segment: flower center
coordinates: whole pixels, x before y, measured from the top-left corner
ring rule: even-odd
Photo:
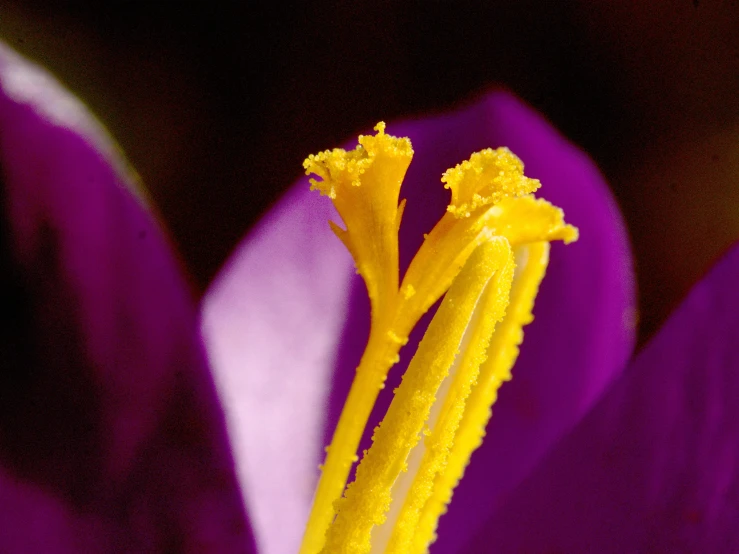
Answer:
[[[385,123],[378,123],[375,135],[359,137],[359,145],[351,151],[336,149],[309,156],[304,163],[306,173],[318,176],[310,184],[333,201],[346,229],[330,222],[332,229],[347,248],[367,286],[371,309],[370,335],[325,460],[300,553],[425,552],[435,536],[436,522],[445,509],[473,451],[480,445],[499,388],[510,376],[538,288],[547,266],[550,240],[576,241],[577,229],[564,223],[563,211],[532,195],[541,183],[524,175],[522,162],[506,148],[486,149],[444,173],[442,181],[453,197],[445,214],[426,237],[401,281],[398,264],[398,232],[406,201],[399,201],[400,187],[413,154],[410,140],[385,134]],[[441,297],[445,296],[402,379],[384,419],[375,430],[372,444],[357,468],[355,481],[347,487],[346,483],[374,403],[409,334],[424,313]]]

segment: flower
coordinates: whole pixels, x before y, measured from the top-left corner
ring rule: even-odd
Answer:
[[[301,182],[272,210],[231,259],[204,302],[202,323],[238,467],[235,473],[226,429],[199,333],[197,316],[177,262],[144,197],[109,141],[74,99],[61,92],[51,79],[4,48],[0,52],[0,158],[3,186],[2,275],[5,300],[0,368],[0,549],[5,552],[156,551],[248,552],[255,550],[240,496],[243,489],[261,552],[294,552],[300,537],[323,445],[366,337],[370,313],[350,260],[326,225],[333,209]],[[633,286],[625,232],[606,188],[589,162],[530,111],[506,93],[496,93],[454,115],[407,123],[394,132],[410,136],[418,153],[402,194],[421,209],[406,210],[400,257],[402,267],[446,203],[443,193],[427,193],[443,170],[481,148],[504,142],[523,158],[529,174],[544,181],[548,198],[562,207],[581,230],[581,241],[554,255],[513,381],[502,389],[485,445],[476,453],[440,530],[437,552],[522,551],[736,551],[738,356],[733,344],[739,332],[733,279],[739,270],[739,251],[736,247],[695,289],[663,330],[630,364],[634,328]]]

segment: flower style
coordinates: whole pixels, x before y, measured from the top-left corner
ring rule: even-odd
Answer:
[[[204,301],[201,318],[210,364],[206,360],[195,313],[177,263],[132,175],[88,115],[46,75],[3,48],[0,52],[0,159],[3,188],[2,273],[4,301],[0,377],[0,549],[4,552],[167,551],[254,552],[251,528],[262,553],[294,552],[298,548],[322,455],[367,337],[370,318],[365,292],[348,255],[327,227],[334,210],[301,180],[259,224],[225,267]],[[476,452],[441,524],[432,552],[661,551],[733,552],[739,549],[739,412],[735,398],[739,392],[739,314],[734,279],[739,272],[739,248],[735,247],[693,291],[655,339],[631,361],[635,318],[630,260],[624,228],[608,190],[588,160],[509,94],[495,92],[456,114],[393,125],[395,135],[410,136],[417,154],[401,191],[411,207],[403,216],[399,257],[401,272],[445,207],[449,195],[438,183],[439,174],[479,149],[506,144],[524,160],[528,174],[544,182],[547,195],[581,231],[581,240],[565,249],[555,245],[513,381],[502,388],[483,446]],[[413,333],[387,383],[392,391],[420,336]],[[242,491],[252,521],[249,526],[242,503]],[[222,404],[214,391],[212,367]]]
[[[377,135],[361,136],[354,150],[334,149],[310,156],[303,162],[307,173],[319,176],[310,185],[331,199],[347,229],[330,225],[349,251],[369,293],[371,323],[368,341],[325,458],[300,553],[331,552],[424,552],[433,539],[437,520],[447,505],[473,451],[478,448],[500,385],[508,379],[518,354],[524,327],[531,321],[533,303],[549,259],[549,242],[558,239],[570,242],[577,239],[577,230],[564,222],[563,211],[532,195],[541,183],[524,175],[522,162],[506,148],[482,150],[444,173],[441,180],[451,191],[451,201],[442,217],[426,235],[399,283],[398,268],[398,233],[406,202],[397,200],[413,151],[409,140],[386,134],[383,121],[376,126]],[[364,452],[353,482],[344,488],[371,410],[412,328],[443,293],[444,298],[429,324],[380,425],[373,432],[371,447]]]

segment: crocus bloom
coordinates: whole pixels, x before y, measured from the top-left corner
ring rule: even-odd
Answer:
[[[3,182],[3,280],[8,308],[4,310],[0,431],[0,550],[5,552],[164,551],[248,552],[254,550],[240,495],[244,494],[261,552],[296,551],[316,478],[326,430],[332,428],[366,337],[370,313],[351,261],[326,226],[333,210],[301,182],[257,227],[224,270],[206,299],[202,320],[238,467],[235,474],[221,412],[203,352],[193,308],[166,240],[105,139],[75,101],[59,91],[50,79],[3,49],[0,59],[0,154]],[[477,452],[441,524],[433,552],[608,551],[731,552],[737,550],[738,358],[739,323],[733,279],[739,272],[739,249],[733,249],[692,293],[663,330],[630,365],[634,317],[630,262],[623,226],[606,189],[588,161],[521,104],[506,94],[495,94],[454,115],[394,127],[396,134],[411,136],[417,156],[407,176],[403,196],[423,209],[407,210],[401,235],[400,269],[447,204],[437,176],[476,150],[505,143],[525,161],[528,174],[544,181],[548,195],[581,230],[581,241],[554,254],[513,380],[502,389],[484,446]]]

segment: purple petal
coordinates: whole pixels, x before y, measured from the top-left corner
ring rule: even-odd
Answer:
[[[692,292],[655,337],[587,417],[554,450],[470,545],[469,552],[493,549],[498,552],[697,552],[726,553],[739,551],[739,327],[739,295],[736,284],[739,273],[739,242]]]
[[[122,169],[111,167],[115,149],[77,100],[67,94],[46,74],[0,45],[0,165],[2,172],[2,228],[0,232],[0,259],[4,301],[0,353],[0,548],[4,552],[80,552],[117,551],[248,552],[253,550],[221,412],[198,333],[196,313],[168,243],[140,197],[134,196]]]

